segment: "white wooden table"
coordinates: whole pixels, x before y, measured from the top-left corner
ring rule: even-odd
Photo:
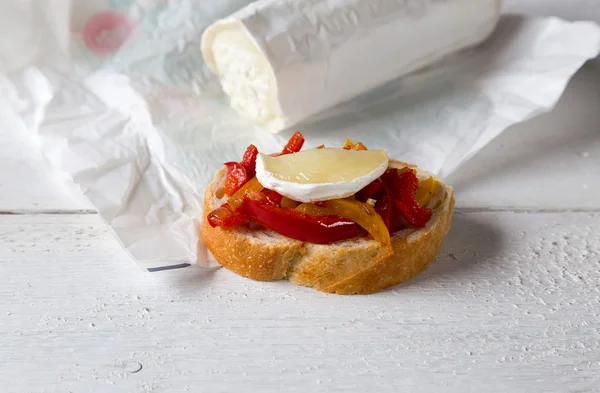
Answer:
[[[332,392],[600,392],[600,61],[588,63],[576,76],[555,112],[507,131],[451,179],[456,188],[458,206],[454,226],[437,261],[423,275],[398,288],[368,297],[345,297],[326,295],[285,283],[257,283],[237,277],[224,269],[206,270],[196,267],[156,274],[144,274],[125,254],[87,203],[69,192],[55,175],[42,169],[41,161],[24,136],[18,135],[19,123],[1,125],[0,134],[0,392],[264,392],[277,391]],[[507,0],[507,10],[600,20],[598,1]]]

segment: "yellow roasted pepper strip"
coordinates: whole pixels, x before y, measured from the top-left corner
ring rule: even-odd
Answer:
[[[356,200],[346,199],[337,199],[324,202],[323,207],[310,203],[305,203],[298,206],[296,210],[303,213],[316,216],[331,215],[336,215],[353,221],[365,229],[376,241],[387,245],[391,245],[391,241],[389,232],[383,220],[373,207],[369,205]]]
[[[251,191],[256,191],[261,192],[264,188],[259,182],[257,178],[255,177],[250,180],[243,186],[233,195],[229,198],[227,202],[233,211],[234,211],[243,204],[244,198],[247,193]]]
[[[355,144],[354,149],[355,150],[368,150],[366,146],[361,142],[359,142]]]
[[[343,149],[348,150],[368,150],[366,146],[361,142],[356,143],[356,144],[349,138],[347,138],[343,146]]]
[[[433,196],[437,183],[433,177],[429,177],[428,179],[424,180],[419,183],[419,187],[415,197],[420,206],[424,207],[428,205],[430,201]]]
[[[281,207],[286,208],[292,208],[290,209],[296,208],[299,204],[299,202],[297,202],[291,199],[284,196],[281,201]]]

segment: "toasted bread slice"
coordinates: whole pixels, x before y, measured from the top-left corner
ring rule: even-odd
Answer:
[[[287,279],[295,284],[314,288],[323,292],[342,294],[369,294],[402,283],[423,271],[435,258],[451,225],[451,220],[454,204],[453,189],[440,182],[428,205],[433,211],[432,218],[424,229],[405,229],[392,234],[392,249],[367,238],[358,238],[327,245],[311,244],[287,238],[267,229],[252,229],[241,227],[225,229],[218,227],[212,229],[207,220],[207,213],[226,202],[227,197],[219,198],[227,173],[224,167],[217,174],[206,190],[201,228],[203,238],[214,257],[224,267],[242,276],[256,280],[267,281],[278,279]],[[389,165],[399,168],[415,166],[392,160]],[[430,177],[430,173],[418,170],[419,179]]]

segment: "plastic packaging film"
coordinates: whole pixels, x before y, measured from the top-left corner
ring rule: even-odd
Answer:
[[[223,89],[235,109],[269,131],[278,132],[295,125],[334,106],[409,73],[435,64],[448,55],[479,44],[489,36],[495,28],[500,17],[501,0],[453,0],[383,1],[361,0],[327,1],[323,0],[259,0],[208,27],[202,37],[202,51],[211,69],[219,75]]]
[[[0,5],[0,16],[7,39],[0,43],[0,94],[37,139],[48,164],[67,174],[92,203],[139,265],[150,271],[196,263],[207,265],[210,260],[197,232],[196,223],[201,217],[204,188],[224,162],[238,159],[251,142],[264,152],[278,151],[291,133],[272,134],[256,127],[233,111],[220,90],[218,81],[208,70],[201,56],[200,38],[206,27],[251,3],[247,0],[223,0],[217,1],[101,0],[83,2],[52,0],[35,2],[4,1]],[[308,146],[340,146],[348,136],[373,148],[386,148],[389,156],[415,163],[442,176],[447,176],[509,126],[552,109],[572,76],[589,59],[596,57],[600,49],[600,27],[590,22],[567,22],[553,18],[533,19],[504,16],[492,36],[479,47],[451,57],[437,65],[377,87],[296,126],[305,134]]]

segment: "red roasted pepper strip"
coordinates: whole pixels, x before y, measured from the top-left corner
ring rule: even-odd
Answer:
[[[249,222],[249,218],[241,208],[235,211],[231,211],[230,207],[227,203],[209,213],[207,218],[210,225],[214,228],[218,226],[223,228],[227,228],[231,227],[245,224]]]
[[[303,136],[300,132],[295,132],[286,145],[282,151],[281,154],[282,155],[290,154],[299,152],[301,150],[305,140]]]
[[[384,222],[391,235],[394,230],[393,220],[394,206],[389,189],[383,184],[375,196],[376,201],[375,208],[376,212],[380,215]]]
[[[251,144],[247,149],[242,159],[241,164],[245,169],[249,180],[256,175],[256,161],[258,154],[258,150],[255,146]]]
[[[394,168],[388,168],[380,178],[390,191],[393,191],[392,188],[395,180],[398,176],[398,170]]]
[[[430,220],[432,213],[431,209],[423,208],[417,204],[415,205],[410,204],[406,204],[399,200],[395,198],[394,203],[397,208],[410,225],[416,228],[421,228],[425,227],[428,221]]]
[[[228,162],[224,164],[226,165],[228,171],[225,183],[223,189],[224,193],[228,196],[235,194],[242,186],[248,182],[249,178],[247,174],[246,170],[242,164],[237,162]]]
[[[283,198],[282,195],[275,191],[273,190],[265,189],[261,192],[267,199],[270,202],[277,206],[280,206]]]
[[[376,180],[372,182],[357,193],[355,196],[356,199],[362,202],[366,202],[369,198],[371,198],[379,192],[383,184],[383,183],[380,179],[376,179]]]
[[[423,228],[431,218],[432,214],[432,210],[419,205],[415,197],[419,184],[416,174],[411,169],[400,173],[396,171],[389,173],[387,172],[383,175],[387,184],[387,180],[391,181],[392,198],[395,206],[410,225],[416,228]]]
[[[245,210],[250,217],[259,224],[284,236],[301,241],[318,244],[328,244],[358,236],[357,224],[352,221],[335,216],[320,216],[318,217],[300,213],[294,210],[281,208],[270,203],[264,196],[259,193],[251,193],[245,198],[244,205]]]

